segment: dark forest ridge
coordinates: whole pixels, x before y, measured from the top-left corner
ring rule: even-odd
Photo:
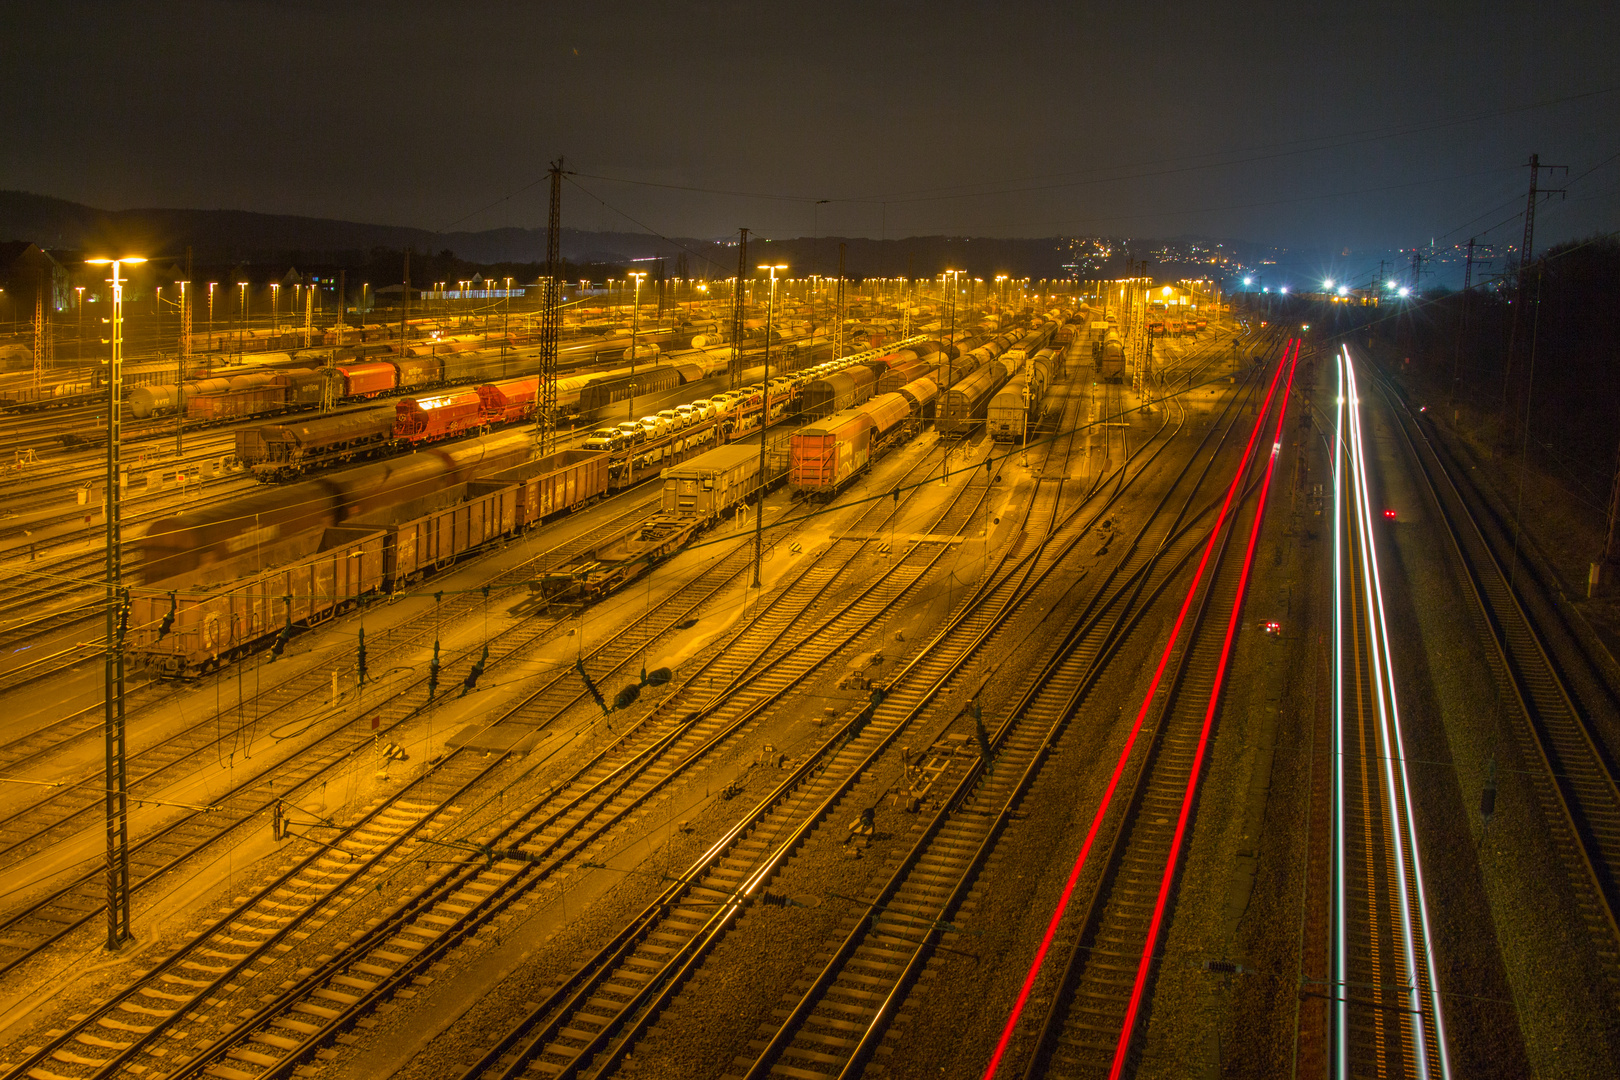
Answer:
[[[200,263],[322,263],[362,266],[378,248],[400,251],[409,246],[424,255],[450,251],[461,260],[480,265],[538,264],[545,259],[545,230],[512,227],[472,232],[439,232],[417,228],[235,210],[155,209],[106,210],[27,192],[0,191],[0,238],[28,239],[52,250],[121,249],[178,258],[188,246]],[[751,253],[788,263],[795,274],[836,274],[840,242],[846,243],[846,272],[852,276],[932,276],[948,266],[987,278],[999,273],[1035,278],[1116,276],[1125,272],[1125,256],[1151,259],[1159,276],[1225,276],[1284,254],[1241,241],[1216,241],[1192,238],[1076,243],[1067,238],[985,238],[930,236],[883,240],[837,237],[773,239],[750,236]],[[664,260],[664,272],[670,276],[729,277],[737,272],[734,239],[665,238],[643,233],[585,231],[563,228],[562,253],[571,263],[621,265],[634,260]],[[1308,252],[1286,252],[1307,273],[1325,256]],[[1211,266],[1207,260],[1213,252],[1229,261]]]

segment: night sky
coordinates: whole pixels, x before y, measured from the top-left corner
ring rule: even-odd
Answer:
[[[560,152],[580,174],[566,193],[569,226],[714,237],[746,224],[764,235],[1201,235],[1324,248],[1413,245],[1479,234],[1522,208],[1528,153],[1571,167],[1569,201],[1546,210],[1538,242],[1620,228],[1620,71],[1613,63],[1620,13],[1617,3],[1078,4],[856,3],[341,3],[166,0],[162,3],[7,3],[0,17],[0,111],[8,145],[0,159],[0,185],[114,209],[151,206],[243,209],[455,230],[544,225],[544,165]],[[1489,238],[1516,241],[1517,223]]]

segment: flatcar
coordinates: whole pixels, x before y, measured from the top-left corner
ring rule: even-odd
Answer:
[[[661,560],[685,546],[704,529],[762,493],[777,476],[772,463],[780,458],[779,448],[768,447],[765,457],[765,473],[761,474],[761,454],[758,445],[738,444],[720,447],[663,470],[660,511],[650,519],[629,527],[532,582],[531,590],[549,603],[587,604],[605,596],[644,575]]]

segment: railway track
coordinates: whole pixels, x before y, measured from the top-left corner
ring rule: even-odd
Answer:
[[[330,686],[328,668],[315,664],[296,675],[279,679],[255,696],[255,723],[267,726],[291,723],[319,732],[307,743],[289,737],[287,749],[262,766],[255,766],[202,807],[187,807],[181,816],[131,840],[131,895],[345,762],[422,709],[428,675],[413,672],[384,691],[382,698],[361,703],[348,695],[324,709],[321,703]],[[98,871],[77,871],[0,919],[0,974],[7,973],[106,910]],[[104,798],[100,772],[53,791],[44,799],[0,821],[0,863],[13,866],[36,850],[64,841],[94,823]],[[202,721],[130,757],[130,801],[158,798],[162,790],[239,751],[235,717],[222,716],[229,726]],[[379,666],[421,650],[440,627],[475,612],[483,594],[477,591],[453,596],[440,615],[372,638]],[[526,578],[546,566],[560,564],[656,506],[649,499],[632,505],[625,513],[496,577],[495,584],[507,591],[526,590]],[[503,634],[486,642],[497,665],[546,635],[563,621],[560,617],[535,624],[519,619]],[[470,648],[451,658],[441,670],[448,686],[473,665],[475,650]],[[347,714],[359,703],[389,721],[374,728]],[[42,753],[30,738],[25,744],[36,758]]]
[[[845,727],[810,758],[833,752],[823,772],[813,777],[802,769],[763,801],[633,923],[473,1065],[466,1076],[515,1076],[526,1069],[548,1075],[604,1074],[610,1071],[674,994],[683,978],[722,934],[738,911],[759,899],[765,883],[848,790],[885,755],[902,732],[916,733],[934,701],[949,688],[957,688],[977,649],[1032,597],[1059,499],[1053,495],[1028,502],[1021,553],[1004,555],[1001,566],[952,618],[951,622],[885,686],[885,695],[854,715],[860,731]],[[1094,498],[1110,477],[1102,475],[1062,522],[1071,541],[1085,535],[1118,496]],[[1169,441],[1166,437],[1152,454],[1138,450],[1137,476]]]
[[[1268,485],[1255,475],[1276,457],[1258,436],[1276,410],[1279,441],[1287,388],[1279,401],[1268,390],[1218,516],[1204,541],[1200,562],[1143,703],[1071,873],[1064,897],[1074,893],[1082,901],[1072,914],[1060,902],[994,1052],[987,1075],[1015,1063],[1004,1059],[1029,1001],[1047,1001],[1046,1009],[1031,1019],[1033,1039],[1022,1065],[1025,1076],[1117,1076],[1133,1070],[1138,1047],[1134,1038],[1148,1010],[1159,938],[1171,905],[1183,841],[1193,807]],[[1232,535],[1247,532],[1250,547],[1237,567],[1225,558]],[[1275,388],[1289,359],[1286,348],[1271,385]],[[1100,861],[1089,859],[1095,842],[1103,842]],[[1083,879],[1091,881],[1089,890],[1076,889]]]
[[[1214,506],[1193,507],[1208,469],[1238,420],[1237,395],[1228,400],[1223,432],[1200,471],[1193,467],[1221,423],[1212,426],[1107,575],[1054,633],[1032,678],[1020,693],[1013,693],[987,741],[991,756],[963,758],[949,743],[934,745],[914,774],[939,791],[938,807],[885,884],[872,895],[848,934],[826,955],[824,964],[801,993],[781,1004],[782,1024],[759,1030],[752,1057],[736,1059],[733,1074],[749,1079],[779,1074],[804,1078],[858,1074],[877,1049],[927,961],[944,936],[960,922],[962,907],[1003,829],[1023,799],[1110,656],[1195,549],[1198,523]],[[1061,551],[1050,566],[1062,563]]]
[[[1336,572],[1335,684],[1332,927],[1333,973],[1326,988],[1331,1016],[1333,1067],[1336,1075],[1428,1077],[1449,1075],[1431,962],[1431,950],[1399,722],[1397,695],[1389,658],[1361,442],[1359,397],[1344,388],[1336,441],[1336,525],[1342,562]],[[1356,427],[1345,434],[1345,420]]]
[[[664,770],[649,774],[643,765],[635,770],[635,776],[626,776],[623,767],[610,768],[603,774],[592,775],[592,770],[600,765],[604,758],[611,755],[603,755],[576,775],[575,779],[580,785],[582,790],[576,791],[565,785],[555,790],[550,799],[544,801],[524,818],[528,823],[527,829],[508,829],[503,842],[511,853],[517,850],[511,844],[527,844],[529,863],[542,862],[559,848],[566,846],[576,850],[589,843],[605,829],[611,827],[649,792],[643,791],[639,796],[626,794],[626,782],[634,784],[636,776],[652,775],[654,788],[666,781],[673,772]],[[594,815],[588,814],[573,816],[570,827],[558,828],[558,822],[569,819],[583,802],[604,794],[607,802],[598,801],[598,807],[602,812]],[[747,565],[746,545],[738,545],[744,557],[740,559],[729,559],[722,562],[734,562],[739,565],[722,573],[711,572],[703,577],[725,578],[735,576],[736,572]],[[59,1047],[53,1059],[56,1062],[84,1063],[75,1059],[84,1056],[76,1051],[60,1051]],[[811,600],[823,592],[830,580],[823,575],[820,581],[811,581],[808,585]],[[512,711],[516,712],[537,699],[544,698],[549,687],[537,691]],[[453,754],[446,760],[485,760],[481,753]],[[859,600],[870,606],[873,601],[872,595],[877,589],[869,589]],[[77,1039],[81,1045],[104,1045],[95,1041],[102,1036]],[[633,750],[630,755],[630,761],[636,761],[646,756],[643,750]],[[884,575],[884,579],[907,576],[898,568]],[[699,735],[698,743],[713,743],[719,736],[715,735],[705,736]],[[686,736],[693,735],[691,723],[682,723]],[[959,499],[945,513],[947,518],[963,501]],[[666,736],[656,740],[659,744],[674,745]],[[938,560],[940,553],[936,551],[926,562],[930,564]],[[959,512],[958,526],[965,524],[967,519],[966,515]],[[694,592],[706,588],[701,580],[694,584]],[[792,649],[784,655],[798,656],[802,650]],[[674,610],[681,605],[660,605]],[[915,582],[921,575],[911,575],[911,583]],[[688,755],[688,761],[696,760],[698,756]],[[866,617],[868,624],[873,617],[869,613]],[[588,834],[581,839],[576,836],[580,833]],[[519,840],[512,840],[513,835],[522,836]],[[755,681],[750,679],[749,686],[754,687]],[[734,729],[737,724],[733,721],[730,726]],[[367,967],[366,963],[360,963],[361,968]],[[458,884],[457,891],[464,891]],[[773,605],[773,611],[781,605]],[[239,925],[234,932],[241,931]],[[330,992],[322,990],[328,997]],[[162,1048],[158,1048],[160,1058]],[[808,573],[803,577],[812,577]],[[568,840],[564,844],[565,834]],[[465,844],[462,850],[468,850]],[[882,600],[876,602],[881,606]],[[101,1027],[108,1026],[102,1022]],[[846,609],[853,605],[845,605]]]
[[[1453,477],[1436,445],[1398,395],[1380,385],[1402,443],[1445,530],[1496,679],[1513,738],[1531,774],[1531,784],[1541,808],[1551,848],[1563,865],[1582,931],[1590,945],[1587,966],[1615,1011],[1620,1009],[1620,797],[1614,765],[1590,722],[1593,706],[1565,672],[1582,661],[1568,641],[1549,640],[1539,620],[1532,615],[1482,523],[1484,511]]]

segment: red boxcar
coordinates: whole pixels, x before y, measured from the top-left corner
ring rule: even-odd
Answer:
[[[385,362],[367,362],[337,367],[337,371],[342,378],[344,386],[344,398],[369,398],[397,387],[397,372],[393,364]]]
[[[394,435],[415,443],[438,440],[482,427],[480,395],[476,390],[449,391],[438,395],[404,399],[397,402]]]
[[[876,426],[872,417],[863,410],[852,410],[832,415],[825,420],[806,427],[791,435],[790,484],[796,490],[829,496],[868,464]]]
[[[505,380],[479,386],[477,393],[482,402],[483,416],[486,423],[507,422],[526,419],[532,415],[538,393],[538,375]]]

